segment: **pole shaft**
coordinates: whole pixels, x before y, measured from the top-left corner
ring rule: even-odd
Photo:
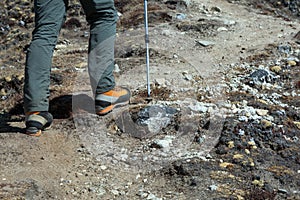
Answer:
[[[149,73],[150,69],[149,56],[149,42],[148,19],[148,14],[147,9],[148,11],[147,4],[147,0],[145,0],[144,3],[144,12],[145,28],[145,35],[146,51],[146,64],[147,80],[147,93],[149,98],[150,96],[151,91],[150,88],[150,71]]]

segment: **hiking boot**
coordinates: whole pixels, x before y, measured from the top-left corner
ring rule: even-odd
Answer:
[[[26,134],[31,136],[35,136],[37,137],[41,135],[42,131],[50,127],[52,123],[53,119],[53,117],[50,113],[46,111],[41,111],[43,112],[30,112],[26,113],[26,119],[25,117],[26,125]]]
[[[126,105],[129,103],[130,98],[131,94],[129,89],[124,87],[117,87],[107,92],[101,94],[97,94],[95,100],[95,105],[96,113],[99,115],[104,115],[108,113],[114,109],[114,108]]]

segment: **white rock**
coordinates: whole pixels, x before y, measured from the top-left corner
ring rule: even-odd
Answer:
[[[184,74],[184,76],[185,80],[189,81],[193,80],[193,75],[189,74]]]
[[[248,117],[244,116],[240,116],[239,119],[239,121],[243,122],[247,122],[248,121]]]
[[[295,91],[293,90],[291,94],[292,97],[295,97],[300,95]]]
[[[119,191],[114,189],[110,191],[112,192],[111,193],[116,196],[119,195]]]
[[[148,128],[151,133],[158,133],[162,128],[167,126],[170,122],[172,120],[168,117],[164,117],[158,116],[157,117],[153,117],[148,119],[147,122]]]
[[[119,68],[118,64],[115,64],[115,67],[114,72],[117,73],[121,72],[120,68]]]
[[[169,30],[166,29],[162,31],[161,34],[165,36],[169,36],[172,35],[172,32]]]
[[[217,190],[218,186],[214,185],[210,185],[209,188],[212,192],[213,191]]]
[[[260,109],[256,109],[256,113],[260,116],[266,116],[267,115],[269,111],[268,110]]]
[[[155,78],[155,83],[160,86],[166,86],[166,79],[164,78],[157,78],[156,80]]]
[[[180,20],[184,20],[186,17],[186,15],[182,13],[177,13],[176,15],[176,19]]]
[[[223,19],[224,25],[235,25],[236,23],[236,21],[232,20]]]
[[[270,115],[266,116],[264,116],[265,119],[272,122],[274,121],[274,117]]]
[[[154,141],[154,145],[155,144],[161,148],[165,148],[165,149],[170,147],[170,145],[175,137],[173,136],[167,136],[163,139],[157,140]]]
[[[225,27],[219,27],[217,30],[218,32],[227,31],[229,30]]]
[[[202,46],[206,47],[210,46],[215,45],[215,42],[202,40],[197,40],[196,42]]]
[[[150,193],[147,198],[147,200],[162,200],[162,198],[159,198],[154,195],[155,194]]]
[[[187,107],[189,108],[193,111],[200,112],[204,113],[208,111],[208,107],[207,106],[202,104],[199,102],[192,104]]]
[[[237,133],[241,136],[243,136],[245,133],[245,131],[241,129],[239,129],[239,133]]]

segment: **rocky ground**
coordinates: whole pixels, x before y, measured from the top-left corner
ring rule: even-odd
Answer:
[[[215,199],[300,199],[300,117],[299,113],[300,63],[300,34],[299,26],[300,6],[297,0],[291,1],[281,0],[277,1],[251,0],[232,1],[218,0],[214,1],[202,0],[149,1],[150,61],[151,99],[147,98],[145,66],[145,52],[143,18],[143,1],[115,1],[120,16],[116,41],[116,65],[115,74],[118,83],[129,86],[133,94],[130,105],[116,110],[105,117],[93,115],[93,101],[91,97],[86,68],[89,29],[78,1],[70,0],[68,15],[55,50],[51,78],[50,110],[55,119],[52,128],[38,138],[29,137],[23,134],[24,116],[22,105],[22,90],[25,55],[34,25],[33,4],[30,0],[0,2],[0,31],[1,39],[0,52],[1,66],[0,89],[0,199],[7,199]]]

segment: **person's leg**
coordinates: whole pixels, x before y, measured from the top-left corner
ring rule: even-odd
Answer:
[[[113,74],[114,66],[114,46],[116,30],[117,13],[115,9],[113,0],[81,0],[81,3],[85,12],[87,20],[90,25],[89,53],[88,66],[92,89],[94,94],[98,94],[103,93],[110,90],[114,88],[115,82]]]
[[[66,8],[67,1],[61,0],[34,0],[35,20],[35,28],[33,32],[32,40],[27,52],[25,71],[24,98],[24,108],[25,112],[42,111],[48,111],[49,105],[49,94],[50,74],[52,62],[53,51],[56,44],[58,35],[65,18]]]
[[[30,135],[37,136],[41,135],[41,130],[51,125],[52,121],[52,115],[48,113],[49,105],[49,94],[50,74],[52,62],[53,51],[56,44],[58,35],[65,18],[67,4],[67,0],[34,0],[35,20],[35,29],[34,29],[31,43],[27,51],[25,70],[24,97],[24,110],[26,114],[26,133]]]
[[[130,97],[130,93],[129,89],[122,87],[116,88],[113,72],[114,68],[114,46],[116,30],[117,13],[114,4],[114,0],[80,0],[86,14],[86,18],[90,25],[89,55],[89,61],[88,66],[92,89],[95,97],[95,104],[96,114],[103,115],[111,111],[114,107],[128,104]]]

